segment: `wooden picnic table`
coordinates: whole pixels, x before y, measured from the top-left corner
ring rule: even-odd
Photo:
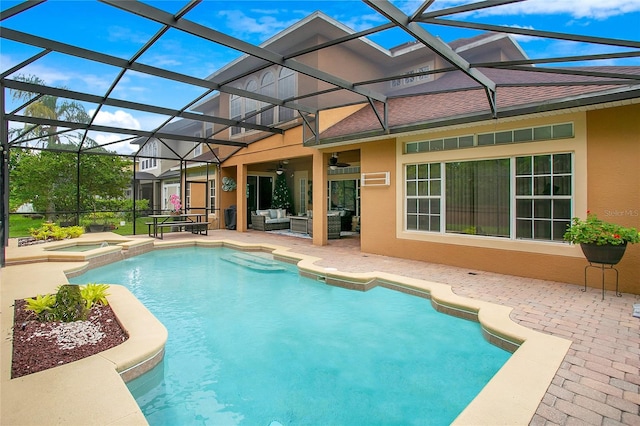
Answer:
[[[152,219],[152,222],[147,222],[148,228],[148,236],[156,238],[163,239],[164,229],[176,227],[180,230],[189,230],[193,233],[208,235],[208,223],[202,219],[207,215],[200,213],[185,213],[183,214],[164,214],[150,215],[147,217]]]

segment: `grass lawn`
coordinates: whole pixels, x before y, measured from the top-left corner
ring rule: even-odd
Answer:
[[[33,219],[26,215],[21,215],[11,214],[9,220],[9,237],[12,238],[26,237],[30,236],[29,229],[32,228],[39,228],[45,220],[43,219]],[[150,220],[144,216],[136,219],[136,234],[138,235],[147,234],[148,230],[146,223]],[[128,222],[123,226],[117,225],[117,229],[110,231],[120,235],[133,235],[133,222]]]
[[[9,218],[9,237],[11,238],[26,237],[30,236],[29,229],[32,228],[39,228],[45,220],[43,219],[33,219],[26,215],[18,215],[12,214]]]
[[[152,219],[145,217],[141,217],[136,219],[136,235],[148,234],[148,228],[146,224]],[[133,222],[127,222],[124,226],[118,224],[117,229],[110,231],[123,236],[128,235],[133,235]]]

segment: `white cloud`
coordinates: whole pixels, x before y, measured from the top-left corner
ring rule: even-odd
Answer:
[[[467,13],[475,16],[546,15],[566,14],[576,18],[582,18],[605,19],[609,17],[640,11],[640,0],[528,0],[520,2],[482,9]],[[410,16],[422,5],[423,0],[410,0],[408,1],[394,1],[397,7]],[[456,0],[439,0],[426,10],[428,12],[468,4],[470,1]],[[458,19],[461,15],[453,15]]]
[[[356,16],[338,16],[337,19],[345,25],[353,30],[357,32],[363,30],[382,24],[387,22],[386,18],[375,12],[371,12],[373,13]]]
[[[478,16],[501,15],[548,15],[567,14],[575,18],[582,18],[605,19],[609,17],[640,11],[640,0],[609,0],[605,1],[599,0],[529,0],[522,2],[515,3],[484,9],[474,13]]]
[[[134,117],[129,113],[121,110],[117,110],[113,112],[99,111],[95,119],[94,124],[107,126],[118,127],[128,129],[142,129],[139,120]],[[112,143],[130,137],[127,135],[116,134],[110,133],[93,133],[89,136],[101,146],[106,144],[113,143],[104,147],[111,151],[115,151],[122,154],[130,154],[138,149],[138,145],[131,145],[129,141]],[[88,113],[92,115],[96,112],[93,110]]]
[[[101,125],[118,127],[130,129],[141,129],[139,121],[130,114],[124,111],[120,110],[116,110],[115,112],[99,111],[94,121],[95,124]],[[90,114],[92,114],[96,111],[90,111]]]
[[[138,150],[139,146],[130,144],[129,141],[121,142],[115,142],[123,139],[123,137],[119,135],[113,134],[96,134],[90,136],[95,142],[102,146],[106,149],[110,151],[114,151],[120,154],[130,154]],[[109,145],[103,146],[106,144],[111,144]]]
[[[515,34],[511,34],[511,38],[512,37],[518,41],[519,43],[537,40],[537,38],[535,37],[523,35]],[[509,25],[508,24],[509,27],[523,29],[532,30],[536,29],[532,26],[531,26]]]
[[[257,36],[262,42],[297,22],[300,19],[292,18],[285,20],[275,14],[271,15],[263,15],[258,18],[254,18],[247,15],[241,10],[223,10],[218,13],[218,17],[228,20],[228,27],[235,37],[244,38],[248,36]]]

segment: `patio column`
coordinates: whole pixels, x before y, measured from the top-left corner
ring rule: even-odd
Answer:
[[[313,214],[313,245],[327,245],[327,214],[328,210],[327,191],[327,168],[328,156],[322,152],[317,150],[313,154],[313,184],[312,188]]]
[[[236,215],[236,230],[239,232],[247,232],[247,164],[242,164],[237,166],[237,177],[236,204],[237,208]]]

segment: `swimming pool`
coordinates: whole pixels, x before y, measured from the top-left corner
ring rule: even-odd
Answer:
[[[298,275],[294,266],[284,264],[284,271],[259,270],[227,261],[223,258],[237,252],[229,249],[194,247],[156,251],[90,271],[72,280],[76,283],[101,282],[125,284],[169,329],[165,360],[160,371],[163,380],[155,382],[144,376],[128,384],[150,424],[270,424],[273,420],[283,424],[449,424],[511,355],[489,344],[482,338],[479,324],[436,313],[427,300],[382,288],[363,293],[330,286]]]
[[[100,248],[115,246],[121,242],[112,242],[102,241],[104,242],[90,243],[75,243],[72,245],[67,245],[59,247],[49,248],[45,249],[46,251],[67,252],[83,252],[93,250]]]

